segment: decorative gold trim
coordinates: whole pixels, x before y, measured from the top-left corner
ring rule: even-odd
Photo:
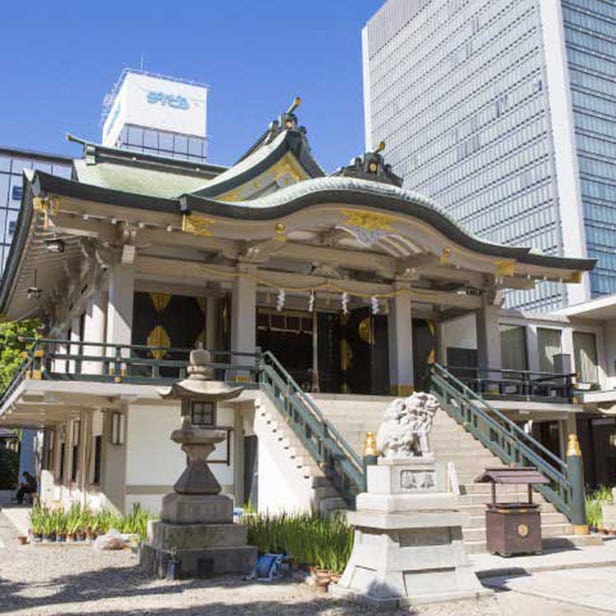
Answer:
[[[570,434],[568,437],[568,443],[566,456],[568,457],[573,456],[578,457],[582,457],[582,454],[578,438],[576,434]]]
[[[573,525],[573,534],[576,535],[588,535],[589,533],[589,529],[588,525],[583,524],[585,525]]]
[[[452,252],[450,248],[444,247],[446,248],[443,248],[441,256],[439,258],[439,264],[442,265],[449,265]]]
[[[215,224],[215,220],[198,215],[192,215],[184,214],[182,221],[182,231],[203,237],[209,237],[213,235],[213,232],[209,230],[209,227]]]
[[[34,352],[33,356],[36,358],[43,358],[44,356],[44,350],[42,349],[36,349]]]
[[[570,278],[569,282],[571,283],[578,284],[582,282],[583,273],[582,272],[576,271],[577,272],[573,272]]]
[[[374,432],[367,432],[364,444],[363,453],[363,457],[370,456],[378,456],[378,452],[376,440],[376,436]]]
[[[410,384],[392,384],[390,390],[392,395],[396,396],[405,397],[412,395],[414,391],[414,386]]]
[[[502,260],[500,261],[496,261],[496,267],[495,276],[506,276],[510,277],[514,276],[515,272],[515,261],[510,261]]]
[[[241,375],[235,375],[232,380],[235,382],[242,383],[247,383],[251,382],[251,380],[249,376]]]
[[[394,231],[392,225],[394,218],[390,215],[361,210],[340,209],[340,213],[346,217],[342,224],[367,230],[368,231]]]
[[[285,225],[281,223],[277,223],[274,228],[275,232],[275,240],[278,241],[282,242],[286,242],[286,229]]]

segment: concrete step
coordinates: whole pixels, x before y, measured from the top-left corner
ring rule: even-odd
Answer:
[[[559,512],[541,513],[541,524],[544,525],[569,524],[565,516]],[[469,520],[465,528],[470,529],[485,528],[485,511],[483,514],[471,515],[469,516]]]
[[[584,536],[567,534],[559,536],[542,538],[542,547],[544,551],[549,550],[590,546],[601,545],[603,540],[599,535],[588,535]],[[467,552],[473,554],[486,552],[487,548],[485,540],[477,541],[465,541],[464,545]]]
[[[486,504],[492,502],[491,494],[487,493],[474,493],[470,494],[461,494],[459,497],[459,501],[460,505],[473,505]],[[507,495],[507,502],[527,502],[527,494],[522,492],[518,493],[511,493]],[[544,503],[545,499],[540,495],[533,495],[534,502],[539,503]]]
[[[485,504],[474,504],[470,505],[460,504],[457,508],[462,512],[470,516],[475,517],[479,516],[485,519],[485,514],[486,508]],[[553,505],[549,503],[542,503],[539,507],[539,511],[541,512],[542,516],[548,514],[554,513],[558,513]]]
[[[542,538],[559,537],[572,534],[572,529],[571,524],[557,523],[555,524],[542,524]],[[463,528],[463,537],[465,544],[469,542],[485,542],[486,536],[486,531],[485,527],[478,527],[476,528]]]

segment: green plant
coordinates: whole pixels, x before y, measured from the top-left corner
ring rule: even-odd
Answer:
[[[248,527],[249,544],[256,545],[260,553],[271,552],[277,553],[286,552],[292,560],[299,564],[306,565],[328,570],[334,573],[341,573],[349,560],[354,535],[343,516],[332,516],[326,517],[316,513],[306,514],[297,514],[284,514],[277,516],[266,514],[246,516],[243,521]]]
[[[53,512],[48,508],[43,508],[42,517],[42,532],[46,535],[50,535],[55,532],[55,518]]]
[[[58,534],[66,534],[67,530],[67,525],[68,517],[66,513],[61,509],[53,510],[51,514],[52,515],[54,526],[53,530]]]
[[[603,525],[603,515],[602,508],[604,504],[608,504],[612,502],[612,489],[606,486],[600,486],[600,487],[589,493],[586,498],[586,509],[588,525],[595,528],[601,528]]]
[[[23,352],[28,350],[32,346],[32,342],[26,342],[23,338],[34,338],[39,337],[39,331],[41,326],[40,321],[36,319],[11,322],[0,323],[0,394],[6,389],[21,366],[24,361]]]
[[[30,526],[34,534],[42,534],[44,531],[44,522],[46,513],[46,509],[40,505],[36,504],[32,509],[30,513]]]
[[[74,502],[66,513],[66,532],[69,534],[74,535],[81,529],[82,517],[82,513],[81,506]]]

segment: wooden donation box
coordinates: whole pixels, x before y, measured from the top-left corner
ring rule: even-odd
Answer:
[[[532,485],[549,483],[547,479],[533,467],[523,467],[511,468],[489,468],[481,475],[475,479],[475,483],[484,483],[488,482],[492,484],[492,502],[487,505],[486,516],[486,533],[487,551],[491,553],[506,556],[517,554],[538,554],[542,552],[541,518],[538,504],[533,503]],[[507,484],[526,485],[528,490],[528,502],[497,502],[496,495],[496,484],[509,485]]]

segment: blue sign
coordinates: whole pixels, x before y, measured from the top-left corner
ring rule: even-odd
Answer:
[[[149,91],[147,95],[147,102],[154,105],[159,104],[162,106],[166,106],[174,109],[185,110],[190,108],[188,101],[185,97],[178,95],[164,94],[166,93],[155,91]]]

